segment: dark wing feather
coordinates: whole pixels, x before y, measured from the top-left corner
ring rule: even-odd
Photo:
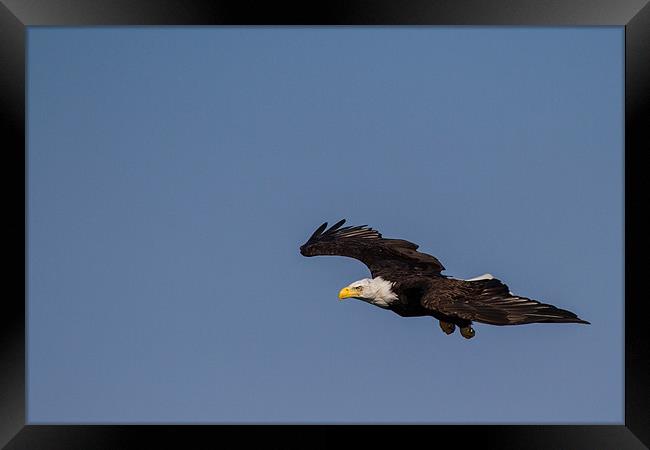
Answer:
[[[562,322],[589,323],[579,318],[572,312],[510,293],[508,287],[497,279],[474,281],[467,281],[446,279],[447,285],[434,286],[427,291],[421,300],[422,305],[427,308],[439,311],[447,315],[459,317],[463,319],[497,325],[511,325],[546,322]]]
[[[405,275],[417,274],[422,275],[439,275],[444,268],[440,262],[433,256],[417,251],[418,245],[402,239],[387,239],[382,237],[381,233],[365,225],[342,227],[346,220],[341,220],[327,230],[327,223],[325,223],[316,230],[305,244],[300,247],[301,254],[305,256],[334,255],[351,257],[361,261],[368,266],[373,277],[382,276],[389,279]]]

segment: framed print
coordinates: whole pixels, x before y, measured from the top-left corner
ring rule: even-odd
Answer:
[[[346,2],[298,7],[277,3],[196,2],[2,1],[0,48],[2,99],[10,173],[23,173],[6,219],[22,238],[8,280],[23,287],[5,299],[0,442],[8,448],[134,448],[137,440],[215,443],[229,438],[254,444],[259,437],[283,447],[288,439],[337,446],[339,431],[366,431],[382,440],[394,433],[499,448],[645,448],[650,442],[647,333],[639,257],[643,232],[640,155],[647,147],[650,6],[644,1],[543,4],[528,1],[510,2]]]

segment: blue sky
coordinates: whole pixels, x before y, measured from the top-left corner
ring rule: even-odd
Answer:
[[[623,28],[470,28],[464,27],[116,28],[78,29],[37,27],[28,30],[28,420],[32,423],[296,423],[623,423]],[[475,339],[444,335],[431,318],[404,318],[356,300],[337,301],[338,289],[369,274],[360,262],[343,258],[303,258],[297,249],[321,222],[341,219],[378,228],[385,236],[409,239],[440,259],[451,276],[470,277],[489,272],[506,282],[513,292],[574,311],[593,325],[542,324],[502,327],[477,324]]]

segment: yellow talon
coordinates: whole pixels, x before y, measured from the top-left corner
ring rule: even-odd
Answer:
[[[460,330],[462,336],[467,339],[470,339],[475,336],[475,330],[469,325],[465,327],[461,327]]]
[[[448,335],[452,334],[455,330],[456,327],[455,324],[442,321],[439,321],[439,324],[442,330]]]

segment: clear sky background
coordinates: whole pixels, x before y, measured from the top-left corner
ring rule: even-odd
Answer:
[[[30,423],[239,422],[623,423],[623,48],[624,28],[380,28],[205,28],[29,28],[28,37],[28,417]],[[409,239],[440,259],[449,275],[466,278],[489,272],[506,282],[513,292],[569,309],[593,324],[540,324],[504,327],[477,324],[475,339],[444,335],[432,318],[404,318],[356,300],[337,301],[338,289],[369,274],[365,266],[351,258],[303,258],[297,250],[319,224],[342,219],[375,227],[386,236]]]

